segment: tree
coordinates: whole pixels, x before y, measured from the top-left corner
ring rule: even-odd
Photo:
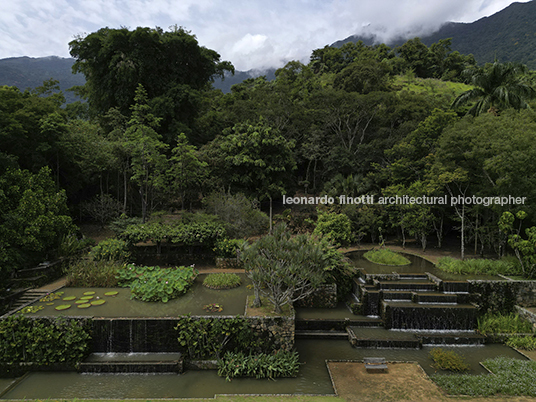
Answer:
[[[215,139],[210,145],[207,151],[213,163],[214,172],[226,186],[230,186],[240,191],[257,194],[260,199],[266,198],[270,199],[270,232],[272,228],[272,198],[285,193],[285,184],[289,177],[291,171],[297,167],[291,150],[294,146],[293,142],[287,141],[279,132],[268,125],[262,119],[254,125],[246,123],[241,123],[225,130],[222,135]]]
[[[509,62],[505,63],[500,63],[496,61],[492,64],[484,67],[476,67],[463,71],[468,78],[469,83],[475,87],[475,88],[465,92],[456,98],[452,105],[454,107],[458,107],[475,100],[478,101],[469,109],[468,113],[474,116],[479,115],[486,111],[492,114],[497,114],[499,110],[508,108],[521,109],[529,108],[527,101],[536,98],[536,91],[527,83],[525,75],[528,72],[526,66],[516,63]]]
[[[293,238],[283,223],[276,226],[272,235],[264,236],[244,251],[241,256],[248,277],[253,281],[255,292],[255,305],[260,306],[260,292],[273,304],[276,313],[281,313],[284,305],[292,303],[309,295],[323,282],[326,269],[330,266],[321,245],[317,243],[308,235],[299,235]]]
[[[199,93],[208,88],[215,77],[223,77],[226,71],[234,73],[234,68],[230,62],[220,60],[220,55],[216,52],[199,45],[195,36],[181,27],[176,26],[165,32],[160,28],[139,27],[131,31],[126,28],[115,29],[103,28],[84,37],[79,37],[69,43],[71,56],[77,59],[73,65],[73,72],[85,74],[86,84],[82,91],[89,101],[90,109],[94,115],[106,113],[110,108],[115,107],[125,116],[130,116],[131,110],[138,84],[142,84],[146,90],[154,112],[163,119],[161,126],[162,133],[169,136],[169,142],[174,140],[177,132],[184,131],[184,124],[189,124],[196,115],[199,105]]]
[[[51,177],[51,170],[47,167],[43,167],[37,174],[33,174],[26,170],[10,169],[0,176],[0,272],[1,284],[5,284],[5,280],[11,271],[28,265],[37,263],[58,248],[60,242],[63,237],[74,232],[75,228],[67,208],[65,191],[58,191],[54,182]]]
[[[147,103],[147,95],[145,90],[140,83],[136,92],[135,103],[132,107],[132,117],[128,124],[125,134],[127,141],[126,146],[130,149],[132,169],[133,173],[131,179],[139,185],[139,191],[141,199],[142,213],[142,221],[145,222],[147,218],[147,208],[149,204],[149,198],[154,189],[164,187],[164,171],[167,161],[165,155],[160,152],[167,147],[160,140],[161,136],[153,129],[159,124],[159,119],[150,113],[150,109]]]
[[[177,145],[172,151],[172,155],[170,159],[171,163],[171,168],[167,171],[171,181],[171,189],[180,193],[181,200],[181,208],[183,211],[186,198],[193,199],[198,194],[204,181],[208,176],[208,164],[198,158],[196,147],[189,144],[185,134],[180,133],[177,140]]]

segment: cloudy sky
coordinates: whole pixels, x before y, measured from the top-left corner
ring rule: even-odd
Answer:
[[[269,67],[279,67],[289,60],[308,61],[311,51],[365,30],[381,35],[384,39],[401,34],[418,35],[436,28],[445,21],[471,22],[499,11],[514,2],[510,0],[270,0],[44,0],[2,0],[0,7],[0,58],[23,56],[38,57],[54,55],[62,57],[69,57],[68,43],[76,36],[88,34],[106,26],[113,28],[126,27],[133,29],[139,26],[160,27],[166,30],[173,25],[181,26],[195,34],[201,45],[218,51],[224,60],[231,61],[237,70],[261,69]]]

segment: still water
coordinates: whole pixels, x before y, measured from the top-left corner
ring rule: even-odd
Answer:
[[[272,380],[238,379],[228,382],[222,377],[218,377],[216,371],[189,371],[182,375],[170,374],[88,374],[66,373],[33,373],[28,375],[12,390],[1,397],[4,399],[93,398],[211,398],[218,394],[334,394],[326,364],[326,360],[361,360],[365,357],[384,357],[389,361],[417,361],[427,373],[431,374],[436,371],[430,366],[432,362],[428,355],[432,347],[425,347],[419,350],[389,349],[364,349],[354,348],[345,340],[314,340],[298,339],[296,345],[302,365],[297,378]],[[485,372],[477,363],[486,359],[501,356],[524,359],[522,355],[503,345],[488,345],[477,347],[457,347],[453,349],[462,354],[471,365],[471,373],[477,374]]]

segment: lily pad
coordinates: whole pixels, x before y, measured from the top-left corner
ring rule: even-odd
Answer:
[[[54,310],[58,310],[59,311],[68,309],[72,306],[69,304],[65,304],[67,305],[60,305],[54,308],[56,309]]]
[[[93,291],[86,291],[88,292],[84,292],[83,295],[93,295],[97,292]]]
[[[111,292],[107,292],[106,291],[105,296],[115,296],[120,292],[116,291],[109,291]]]
[[[94,296],[83,296],[79,299],[84,300],[90,300],[94,298]]]
[[[84,303],[86,304],[80,304],[76,307],[83,309],[88,308],[92,305],[88,303]]]
[[[71,301],[76,299],[76,297],[74,296],[67,296],[69,297],[65,297],[61,300],[66,301]]]
[[[104,304],[106,301],[102,299],[98,300],[90,301],[91,305],[95,306]]]
[[[53,302],[49,303],[46,303],[46,305],[50,306],[56,304]]]
[[[84,304],[88,303],[88,300],[82,299],[75,301],[75,304]]]

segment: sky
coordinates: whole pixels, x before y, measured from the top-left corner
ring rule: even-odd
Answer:
[[[472,22],[500,11],[515,1],[508,0],[225,0],[2,0],[0,7],[0,58],[27,56],[32,57],[58,56],[70,57],[68,43],[77,37],[82,37],[103,27],[115,28],[160,27],[165,30],[174,25],[181,26],[196,36],[200,45],[217,51],[223,60],[229,61],[240,71],[282,67],[289,60],[307,62],[312,51],[352,35],[366,32],[376,34],[384,41],[399,35],[412,37],[431,32],[447,21]]]

